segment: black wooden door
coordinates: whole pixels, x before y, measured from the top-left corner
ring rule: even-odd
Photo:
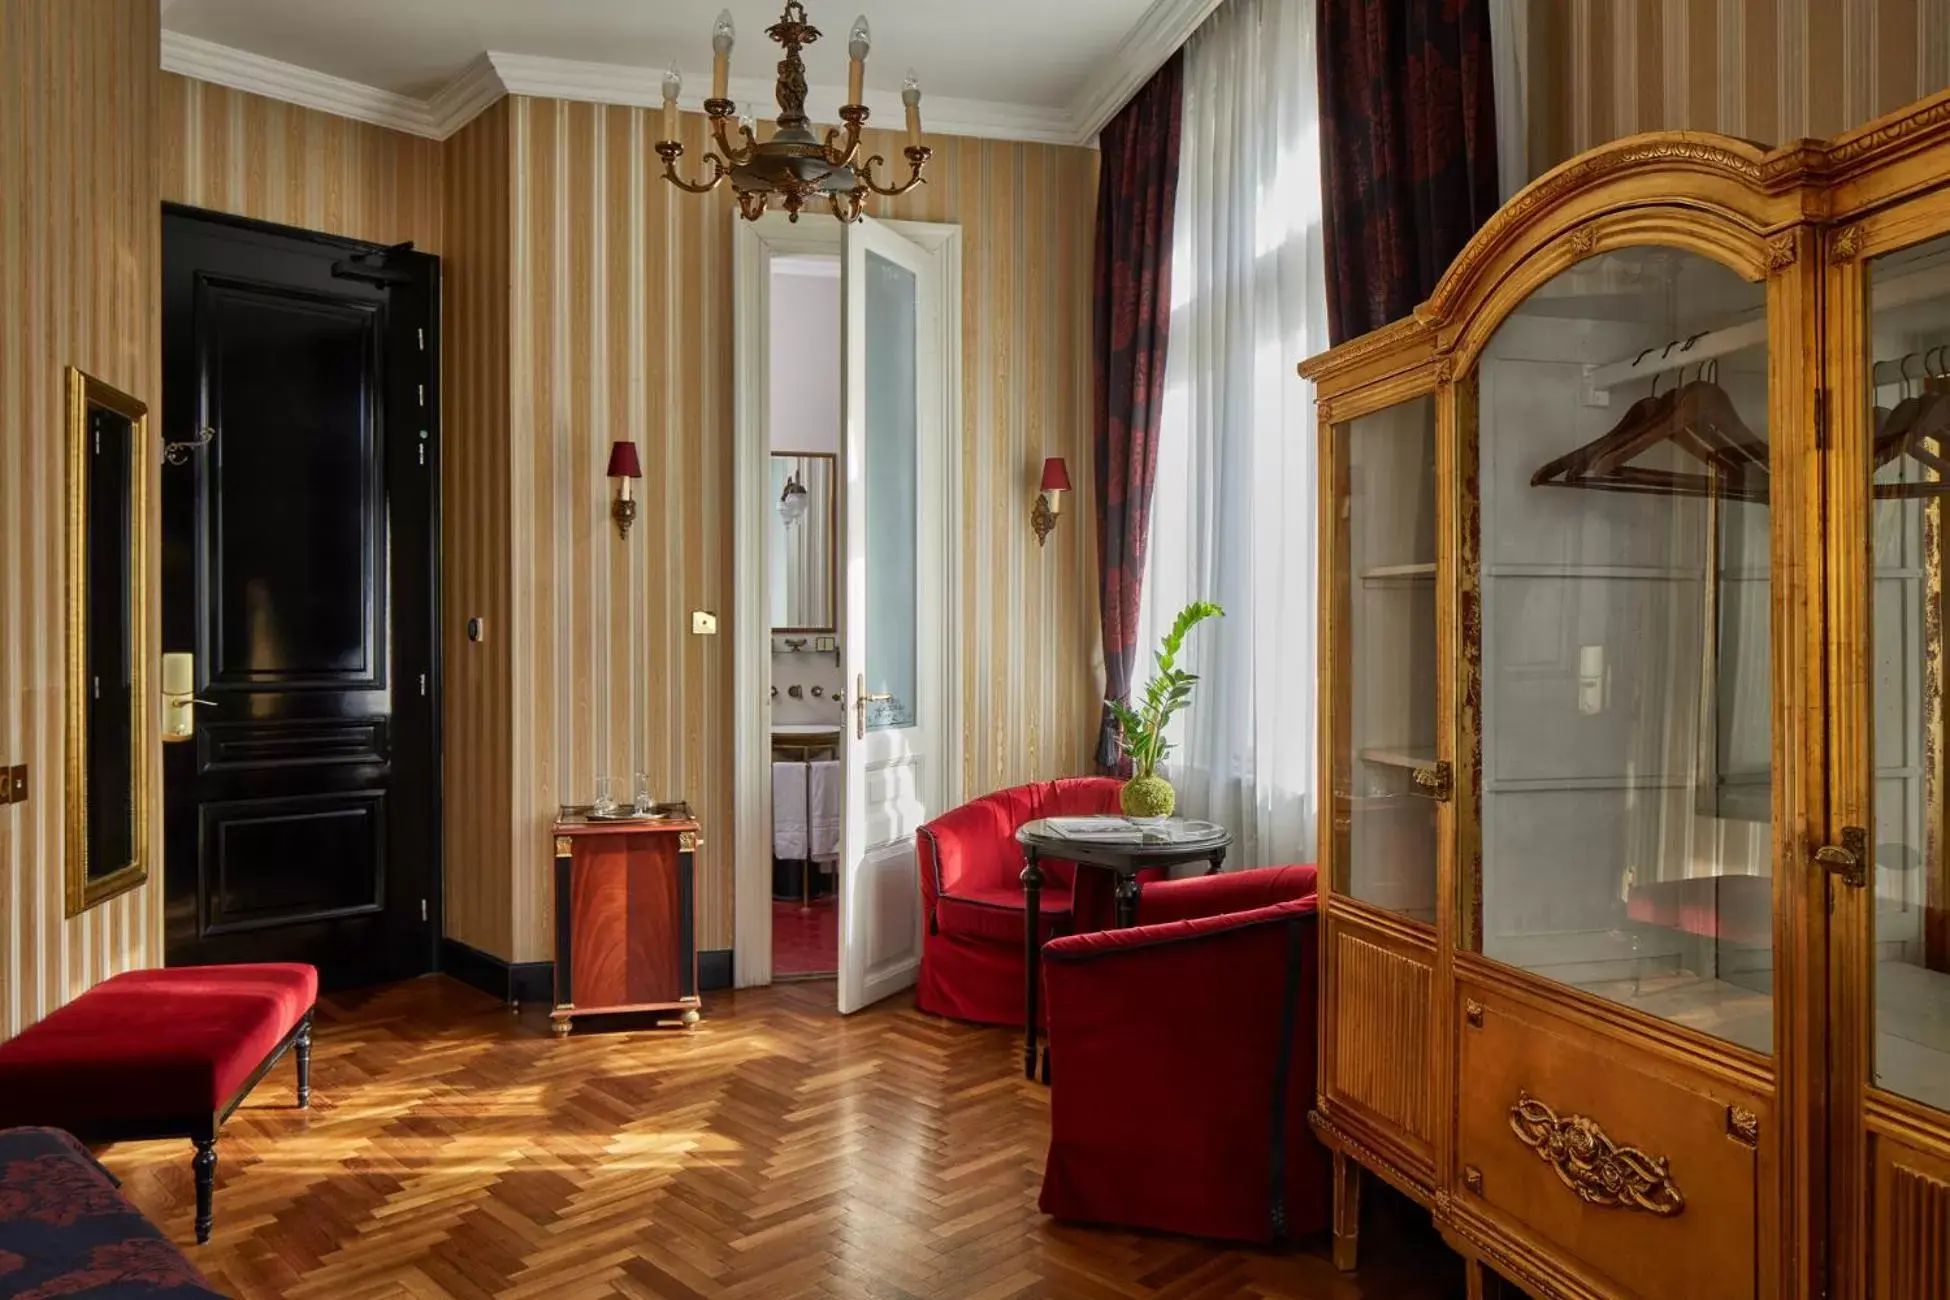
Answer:
[[[344,987],[402,978],[434,969],[439,921],[436,259],[420,253],[376,248],[169,207],[163,215],[163,439],[203,446],[177,449],[161,470],[163,650],[195,653],[195,739],[164,746],[166,953],[170,965],[275,960],[312,961],[327,984]]]

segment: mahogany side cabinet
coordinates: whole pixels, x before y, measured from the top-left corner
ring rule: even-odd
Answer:
[[[694,858],[701,839],[698,823],[688,819],[606,823],[571,814],[555,823],[553,1031],[566,1036],[578,1017],[617,1014],[658,1014],[690,1028],[701,1019],[694,918]]]

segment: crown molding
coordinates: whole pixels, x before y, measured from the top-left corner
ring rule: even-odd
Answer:
[[[662,69],[589,62],[491,51],[487,56],[508,94],[648,108],[662,107]],[[1068,111],[929,95],[922,103],[927,133],[1067,144],[1076,143]],[[734,77],[727,83],[727,96],[740,105],[761,105],[756,116],[769,119],[775,111],[776,82],[760,78]],[[899,92],[869,89],[865,97],[872,121],[900,130],[905,119]],[[679,106],[693,112],[703,112],[703,74],[687,74]],[[845,102],[844,86],[809,86],[808,104],[837,106]]]
[[[1219,6],[1223,0],[1157,0],[1086,84],[1072,104],[1069,116],[1073,143],[1088,143]]]
[[[427,102],[165,29],[161,37],[161,66],[166,71],[416,135],[437,138]]]
[[[425,103],[432,137],[443,140],[451,136],[502,98],[508,93],[489,55],[485,53],[477,56],[451,81]]]
[[[479,55],[430,99],[407,96],[165,29],[161,37],[161,65],[166,71],[435,140],[445,140],[506,94],[649,108],[662,106],[662,70],[492,51]],[[927,133],[1091,147],[1099,130],[1222,0],[1157,0],[1110,60],[1101,67],[1069,109],[1026,106],[993,101],[928,96],[922,105]],[[762,78],[733,78],[727,90],[736,103],[761,105],[760,116],[768,116],[776,86]],[[867,104],[873,123],[899,130],[905,117],[898,91],[867,90]],[[846,92],[839,86],[815,86],[808,89],[809,103],[839,105]],[[690,111],[702,111],[701,77],[692,77],[679,105]]]

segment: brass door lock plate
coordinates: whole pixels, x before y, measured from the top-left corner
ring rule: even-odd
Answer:
[[[1854,888],[1865,888],[1867,881],[1867,830],[1860,827],[1843,827],[1840,845],[1825,845],[1816,850],[1813,859],[1842,884]]]
[[[1445,803],[1450,801],[1453,791],[1453,770],[1447,761],[1439,761],[1429,766],[1413,769],[1413,782],[1435,801]]]

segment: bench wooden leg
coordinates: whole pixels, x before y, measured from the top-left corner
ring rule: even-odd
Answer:
[[[196,1154],[193,1160],[196,1194],[196,1212],[195,1229],[198,1244],[206,1244],[210,1240],[213,1219],[212,1208],[215,1169],[217,1162],[215,1136],[207,1139],[195,1139]]]
[[[310,1095],[311,1038],[312,1028],[311,1013],[307,1013],[300,1025],[295,1043],[297,1074],[297,1103],[300,1108],[308,1108]]]

